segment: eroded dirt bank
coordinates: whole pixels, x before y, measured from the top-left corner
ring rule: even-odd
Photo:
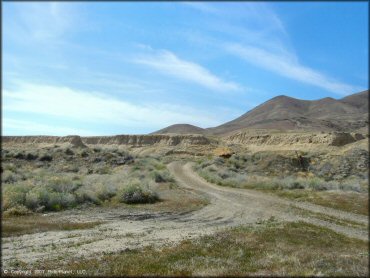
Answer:
[[[338,146],[343,146],[366,138],[364,135],[357,133],[334,132],[332,133],[280,133],[272,134],[251,134],[247,132],[239,132],[224,138],[228,142],[233,143],[237,143],[251,145],[258,145],[256,146],[265,145],[283,146],[302,145],[315,145]]]
[[[264,220],[273,218],[279,221],[292,221],[301,220],[328,228],[351,237],[368,240],[367,216],[353,214],[306,203],[301,203],[290,201],[251,190],[229,188],[217,186],[206,182],[193,172],[191,163],[172,162],[168,167],[175,177],[179,185],[189,193],[201,195],[209,200],[209,204],[200,210],[188,212],[157,212],[139,211],[135,209],[109,208],[97,208],[56,213],[55,217],[83,222],[98,221],[105,221],[105,223],[91,229],[66,231],[53,231],[6,238],[2,238],[2,258],[4,267],[8,267],[16,260],[31,264],[37,261],[52,258],[69,259],[73,257],[91,256],[109,252],[118,252],[147,245],[161,246],[176,243],[183,239],[212,233],[218,229],[240,225],[257,224]],[[357,223],[356,227],[325,221],[315,215],[315,212],[341,220]]]
[[[185,145],[205,145],[210,144],[210,140],[201,135],[177,135],[174,134],[170,135],[127,135],[105,136],[93,136],[89,137],[71,136],[65,136],[61,137],[55,136],[2,136],[2,143],[25,144],[46,144],[69,143],[78,146],[82,144],[93,145],[122,145],[143,146],[159,144],[162,145],[175,146],[180,144]]]

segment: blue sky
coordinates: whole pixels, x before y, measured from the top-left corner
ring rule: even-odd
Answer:
[[[339,98],[368,88],[368,2],[237,2],[231,3],[213,2],[163,2],[153,3],[110,2],[79,2],[16,3],[4,2],[3,7],[3,131],[3,135],[90,135],[145,134],[175,123],[190,123],[204,128],[218,125],[235,118],[272,97],[283,94],[302,99],[315,99],[326,97]]]

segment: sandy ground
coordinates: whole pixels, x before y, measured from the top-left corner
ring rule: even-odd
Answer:
[[[16,260],[30,264],[47,259],[56,259],[65,260],[73,258],[87,257],[112,252],[120,252],[148,245],[160,246],[171,245],[183,239],[188,239],[215,232],[216,230],[239,225],[257,224],[272,217],[279,221],[295,221],[300,220],[328,228],[351,237],[367,240],[368,236],[367,224],[368,220],[366,216],[353,214],[312,204],[291,201],[252,190],[238,189],[218,186],[208,183],[193,172],[191,163],[172,162],[168,167],[176,179],[179,185],[193,194],[201,194],[209,200],[209,204],[201,209],[190,212],[153,212],[114,208],[110,209],[102,208],[95,208],[76,211],[67,211],[60,213],[59,217],[81,222],[98,221],[105,221],[104,223],[91,229],[67,231],[51,231],[20,236],[2,238],[2,255],[3,267],[7,268]],[[314,216],[318,213],[359,224],[356,229],[345,224],[341,224],[325,221]]]

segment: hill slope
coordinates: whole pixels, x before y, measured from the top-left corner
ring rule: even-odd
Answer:
[[[203,134],[205,131],[205,129],[193,125],[187,124],[175,124],[170,126],[169,126],[160,130],[156,131],[150,134]]]
[[[256,129],[304,130],[329,131],[351,131],[364,130],[368,125],[368,102],[369,90],[348,96],[338,100],[331,98],[325,98],[313,101],[301,100],[286,96],[278,96],[260,105],[236,119],[216,127],[207,129],[207,132],[212,134],[221,135],[247,128]]]

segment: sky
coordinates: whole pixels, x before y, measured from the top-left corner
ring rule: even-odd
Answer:
[[[311,100],[327,97],[339,98],[368,89],[368,2],[167,2],[44,2],[4,2],[2,13],[2,79],[2,135],[86,135],[147,134],[172,124],[187,123],[205,128],[216,126],[234,119],[273,97],[282,95]]]

